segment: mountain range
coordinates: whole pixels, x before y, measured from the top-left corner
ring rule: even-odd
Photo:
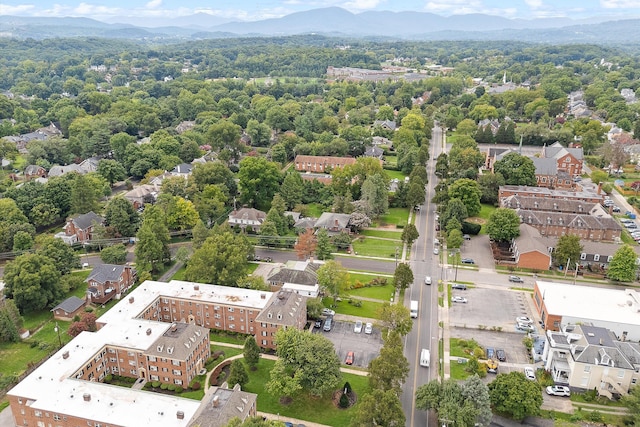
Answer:
[[[218,17],[201,13],[172,19],[155,19],[124,17],[112,18],[107,22],[86,18],[49,18],[0,15],[0,37],[33,38],[38,39],[56,37],[96,37],[162,41],[247,36],[284,36],[300,34],[319,34],[329,36],[354,37],[375,37],[420,40],[511,40],[552,43],[589,43],[604,44],[621,43],[632,44],[640,42],[640,33],[636,31],[640,24],[640,19],[608,21],[604,18],[574,20],[567,18],[550,18],[526,20],[479,14],[455,15],[446,17],[430,13],[416,12],[388,12],[372,11],[355,14],[338,7],[330,7],[295,13],[278,18],[246,22],[230,22]]]

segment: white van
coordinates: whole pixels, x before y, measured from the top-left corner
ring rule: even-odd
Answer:
[[[410,317],[413,318],[417,318],[418,316],[418,301],[414,300],[411,300],[410,303]]]
[[[420,361],[420,366],[427,367],[429,367],[430,363],[430,351],[427,349],[423,349],[421,350]]]
[[[425,284],[427,285],[431,285],[432,283],[431,277],[429,276],[425,276]]]

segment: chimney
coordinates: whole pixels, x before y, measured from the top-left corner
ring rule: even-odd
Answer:
[[[212,402],[212,406],[215,408],[219,407],[219,396],[217,395],[213,397]]]
[[[85,393],[84,395],[83,393],[83,399],[86,403],[87,402],[91,401],[91,395],[89,393]]]
[[[133,296],[129,298],[129,303],[133,303],[134,301],[134,297]]]
[[[260,293],[260,298],[262,299],[266,299],[266,294],[262,293],[261,295]]]
[[[182,420],[184,419],[184,412],[182,411],[177,411],[176,415],[177,417],[177,419]]]
[[[64,359],[68,359],[69,355],[69,351],[65,351],[62,356],[63,358]]]
[[[597,189],[597,193],[598,195],[602,194],[602,182],[599,182],[598,185]]]
[[[177,324],[175,323],[174,322],[171,326],[171,331],[174,332],[177,330]]]
[[[152,331],[151,328],[148,328],[146,331],[146,335],[151,335]]]
[[[198,291],[199,289],[199,285],[197,284],[195,285],[194,286],[194,290]]]

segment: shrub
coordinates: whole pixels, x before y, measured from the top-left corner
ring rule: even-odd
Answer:
[[[104,381],[107,382],[111,382],[113,378],[113,375],[112,374],[108,374],[104,377]]]
[[[183,391],[183,387],[179,386],[176,386],[175,388],[175,392],[178,393],[182,393]]]
[[[151,383],[153,388],[157,388],[161,386],[161,385],[160,381],[154,381]]]
[[[587,416],[587,419],[593,422],[601,422],[603,418],[601,412],[596,410],[589,412]]]
[[[170,384],[168,385],[167,386],[167,390],[171,391],[175,391],[176,387],[174,384]]]
[[[200,389],[201,387],[201,383],[197,381],[194,381],[190,388],[195,391]]]
[[[169,389],[168,388],[168,384],[164,383],[163,382],[160,386],[160,389],[165,390]]]
[[[349,400],[346,393],[342,393],[339,400],[339,406],[342,408],[347,408],[349,405]]]
[[[479,224],[463,221],[462,226],[462,233],[465,234],[476,235],[480,232],[481,228],[481,225]]]
[[[344,383],[343,390],[345,390],[347,394],[353,393],[352,392],[352,388],[349,382],[348,381]]]

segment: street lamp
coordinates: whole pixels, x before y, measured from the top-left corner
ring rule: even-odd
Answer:
[[[59,348],[62,348],[62,343],[60,333],[60,329],[57,322],[56,323],[54,327],[54,330],[57,334],[59,342]]]

